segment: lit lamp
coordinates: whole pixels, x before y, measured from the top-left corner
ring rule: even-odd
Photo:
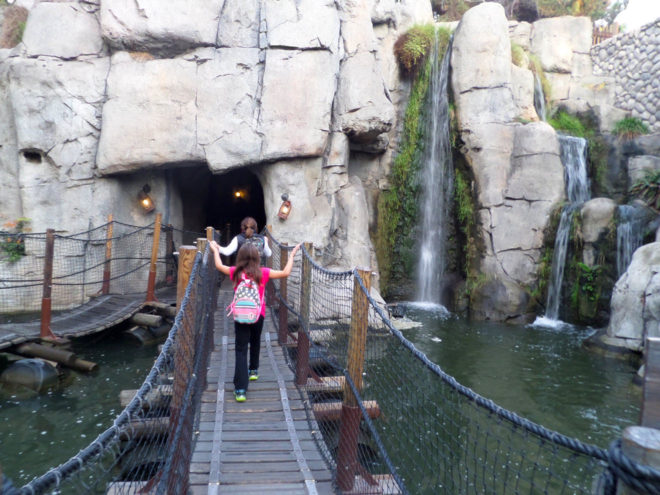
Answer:
[[[283,201],[279,209],[277,216],[282,220],[286,220],[288,217],[290,213],[291,209],[291,201],[289,201],[288,196],[286,193],[282,194],[281,198]]]
[[[150,212],[155,209],[155,205],[153,200],[148,193],[150,192],[150,185],[145,184],[138,194],[138,197],[140,204],[145,211],[146,212]]]

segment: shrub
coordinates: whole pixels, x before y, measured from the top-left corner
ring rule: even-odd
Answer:
[[[0,48],[12,48],[17,45],[21,41],[28,15],[28,10],[22,7],[14,6],[10,6],[5,9],[2,25],[0,28]]]
[[[3,228],[8,230],[2,232],[2,236],[0,242],[0,250],[5,254],[8,261],[13,262],[17,261],[26,254],[23,233],[27,232],[30,230],[28,226],[30,219],[22,217],[14,221],[6,222],[3,226]]]
[[[409,76],[415,76],[420,70],[428,56],[435,38],[434,25],[415,25],[405,33],[401,35],[394,45],[394,53],[401,68],[404,73]]]
[[[622,139],[626,139],[629,140],[641,135],[648,134],[650,129],[639,119],[634,117],[627,117],[615,123],[613,131],[615,135]]]
[[[634,183],[630,190],[631,194],[643,200],[647,205],[660,212],[660,171],[648,170],[643,177]]]
[[[548,123],[555,129],[577,137],[586,137],[586,130],[579,118],[578,118],[560,110],[554,118],[548,120]]]

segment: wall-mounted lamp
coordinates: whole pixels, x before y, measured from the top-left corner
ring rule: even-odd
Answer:
[[[290,214],[291,208],[291,202],[288,198],[288,194],[284,193],[286,194],[282,194],[281,198],[283,201],[279,209],[277,216],[282,220],[286,220]]]
[[[150,190],[150,186],[146,183],[138,193],[138,198],[141,206],[146,212],[150,212],[155,209],[155,205],[153,200],[149,194]]]

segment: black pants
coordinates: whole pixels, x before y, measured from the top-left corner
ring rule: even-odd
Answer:
[[[259,368],[260,343],[262,330],[265,317],[261,316],[255,324],[249,324],[235,323],[235,369],[233,382],[236,390],[247,390],[249,381],[248,370],[255,370]],[[249,368],[248,365],[248,345],[249,347]]]

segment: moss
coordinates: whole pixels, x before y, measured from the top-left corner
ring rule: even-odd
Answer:
[[[484,274],[477,271],[478,250],[475,233],[476,229],[476,204],[472,192],[471,181],[465,172],[456,167],[455,171],[454,188],[454,198],[456,215],[463,248],[463,256],[464,264],[463,269],[466,280],[466,291],[468,296],[481,286],[487,281]]]
[[[613,131],[614,134],[621,139],[629,140],[641,135],[649,134],[649,128],[640,119],[633,117],[627,117],[615,123]]]
[[[563,111],[559,111],[554,118],[548,120],[548,123],[557,130],[573,136],[585,138],[587,133],[585,127],[579,118]]]
[[[525,63],[526,62],[524,49],[518,44],[514,42],[511,42],[511,52],[512,62],[515,66],[526,68]]]
[[[530,70],[539,78],[543,92],[546,105],[546,108],[550,109],[551,103],[552,89],[551,84],[546,75],[542,67],[539,57],[534,54],[529,53],[530,66]]]
[[[414,76],[421,70],[431,51],[435,36],[435,29],[433,25],[428,24],[426,25],[415,25],[399,37],[394,45],[394,54],[401,69],[405,75]]]
[[[412,261],[409,252],[412,245],[410,234],[414,227],[417,210],[417,195],[419,188],[417,181],[422,134],[421,118],[425,98],[430,84],[431,61],[427,58],[423,66],[419,71],[412,87],[404,118],[402,134],[398,153],[394,160],[389,177],[390,189],[382,192],[378,199],[378,211],[376,241],[376,255],[379,263],[381,291],[387,297],[388,286],[394,275],[404,273],[404,266],[409,267]],[[394,263],[395,258],[402,263]]]
[[[594,134],[588,137],[588,158],[591,178],[593,178],[595,190],[600,191],[606,191],[608,188],[607,180],[608,166],[608,158],[609,148],[607,143],[601,135]],[[587,132],[588,136],[591,133]]]

